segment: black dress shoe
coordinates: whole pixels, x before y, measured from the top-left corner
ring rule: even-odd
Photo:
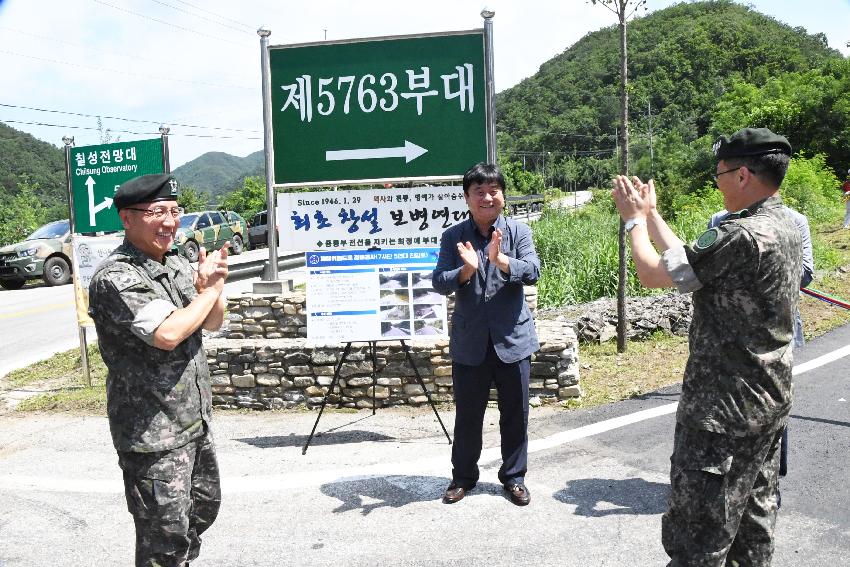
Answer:
[[[517,483],[505,484],[504,489],[507,493],[512,503],[518,506],[524,506],[529,504],[530,500],[530,492],[524,484]]]
[[[443,502],[447,504],[451,504],[459,501],[464,498],[467,492],[473,489],[474,485],[468,488],[461,487],[453,481],[450,484],[446,490],[443,497]]]

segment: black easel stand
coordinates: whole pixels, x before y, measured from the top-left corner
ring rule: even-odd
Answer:
[[[323,399],[320,410],[311,432],[302,450],[302,455],[306,454],[330,395],[332,394],[339,381],[341,368],[350,352],[352,343],[347,341],[340,360],[336,367],[332,381],[328,390]],[[430,405],[450,445],[452,441],[441,419],[428,390],[424,383],[412,356],[409,347],[404,340],[399,340],[407,359],[414,371],[417,381],[424,391]],[[372,381],[372,416],[376,410],[377,360],[377,341],[368,341],[369,347],[369,355],[372,365],[371,377]],[[340,396],[343,391],[340,387]]]

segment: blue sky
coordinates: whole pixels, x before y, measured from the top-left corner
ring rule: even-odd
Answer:
[[[260,52],[256,29],[262,25],[272,30],[271,45],[352,38],[471,29],[483,26],[479,14],[485,2],[464,0],[315,0],[308,2],[277,0],[0,0],[0,121],[59,146],[64,135],[73,135],[78,146],[101,143],[95,116],[103,116],[103,123],[124,141],[152,137],[161,121],[173,129],[169,147],[174,168],[210,150],[242,156],[262,148],[262,115],[259,66]],[[614,24],[614,15],[583,0],[491,0],[485,5],[496,12],[494,20],[496,90],[501,91],[534,74],[541,65],[591,31]],[[850,0],[752,0],[749,5],[790,25],[826,34],[831,46],[850,56]],[[677,3],[672,0],[648,0],[650,12]]]

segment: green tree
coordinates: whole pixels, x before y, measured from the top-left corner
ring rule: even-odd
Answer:
[[[177,201],[179,206],[183,208],[185,212],[191,212],[203,210],[208,208],[211,198],[209,193],[201,191],[192,186],[187,186],[181,188]]]
[[[787,173],[780,190],[783,200],[791,207],[806,215],[811,223],[818,224],[841,218],[843,210],[841,199],[840,181],[827,164],[824,154],[818,154],[809,158],[799,155],[791,160]]]
[[[770,79],[763,86],[758,87],[740,80],[734,81],[731,88],[718,102],[713,113],[712,131],[716,135],[732,132],[747,126],[766,127],[787,137],[795,149],[802,149],[809,153],[823,154],[826,162],[836,172],[843,172],[850,161],[850,60],[828,61],[824,66],[803,72],[786,73]]]
[[[536,173],[523,170],[522,163],[518,161],[512,161],[500,160],[500,168],[505,178],[507,194],[542,194],[544,189],[544,185],[542,176]]]
[[[106,144],[120,141],[120,135],[116,136],[113,136],[112,130],[108,128],[104,128],[103,122],[100,116],[97,119],[97,129],[101,144]]]
[[[17,194],[11,197],[4,197],[0,203],[0,243],[11,244],[22,240],[40,226],[46,222],[45,211],[37,196],[38,185],[30,182],[23,175],[17,184]]]
[[[222,199],[219,208],[229,210],[235,211],[247,219],[251,219],[257,212],[266,208],[266,191],[265,180],[261,177],[245,177],[242,187],[231,193]]]

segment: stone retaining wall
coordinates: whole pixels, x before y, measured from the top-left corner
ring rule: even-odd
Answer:
[[[247,295],[228,299],[228,326],[221,338],[205,339],[215,405],[220,407],[264,409],[302,407],[315,407],[321,403],[331,384],[335,368],[342,355],[343,345],[316,345],[306,340],[305,294],[298,291],[278,296]],[[429,401],[398,341],[378,342],[376,366],[377,373],[373,381],[368,343],[355,343],[340,370],[339,386],[329,398],[329,402],[352,408],[371,407],[373,394],[378,407],[403,404],[420,405]],[[530,386],[531,405],[536,405],[580,397],[577,339],[571,325],[562,321],[536,321],[542,349],[532,356]],[[447,340],[418,340],[408,341],[414,361],[426,388],[435,402],[452,402],[451,365]],[[532,310],[536,310],[536,288],[527,288],[526,298]],[[450,299],[449,313],[454,305]]]

